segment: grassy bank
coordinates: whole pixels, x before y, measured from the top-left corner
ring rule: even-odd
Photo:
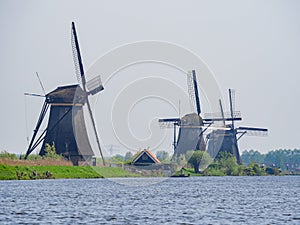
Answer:
[[[67,178],[65,179],[72,178],[88,178],[121,177],[135,177],[140,176],[136,174],[128,172],[120,168],[104,167],[77,166],[38,166],[16,165],[6,165],[0,164],[0,180],[14,180],[18,179],[22,180],[39,179],[54,179]]]

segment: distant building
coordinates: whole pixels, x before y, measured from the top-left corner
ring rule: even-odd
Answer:
[[[139,166],[148,166],[154,164],[159,164],[160,162],[154,154],[148,149],[144,149],[144,150],[138,152],[134,157],[132,163],[132,165]]]

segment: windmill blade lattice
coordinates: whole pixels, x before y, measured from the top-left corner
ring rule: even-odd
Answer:
[[[159,125],[161,129],[169,128],[173,128],[174,124],[176,125],[180,125],[180,119],[178,118],[168,118],[166,119],[159,119]]]
[[[223,125],[223,126],[227,125],[225,123],[225,117],[223,108],[221,99],[219,99],[219,105],[222,119]]]
[[[206,113],[204,114],[205,118],[206,119],[217,120],[218,118],[222,119],[223,117],[222,118],[222,113],[220,112],[217,112],[213,113]],[[237,119],[241,118],[241,112],[239,111],[234,111],[233,114],[233,119]],[[226,121],[231,120],[231,112],[224,112],[224,117]]]
[[[192,70],[193,81],[194,87],[195,98],[196,102],[197,114],[200,115],[201,111],[201,107],[199,94],[198,89],[198,84],[196,75],[196,71],[194,70]]]
[[[71,33],[71,42],[73,59],[75,71],[75,73],[78,83],[82,85],[81,73],[80,70],[79,59],[77,50],[76,46],[76,42],[74,32],[72,28]]]
[[[232,111],[235,112],[235,90],[233,89],[229,89],[229,92],[231,100],[232,107]]]
[[[196,75],[196,71],[194,70],[190,71],[192,72],[188,72],[187,77],[188,91],[190,98],[190,103],[192,111],[196,112],[199,116],[201,112],[201,107],[199,94],[198,89],[198,84]]]
[[[264,128],[248,127],[241,127],[237,128],[237,129],[239,133],[244,133],[245,131],[245,135],[250,136],[268,136],[268,129]]]
[[[104,89],[103,84],[102,86],[101,78],[100,76],[96,76],[96,77],[90,80],[86,83],[87,90],[90,92],[88,93],[94,95],[96,94]]]
[[[192,72],[190,70],[187,75],[187,81],[188,91],[190,103],[191,110],[194,112],[196,112],[196,103],[194,87],[193,80]]]

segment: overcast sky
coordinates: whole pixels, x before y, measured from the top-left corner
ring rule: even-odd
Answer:
[[[0,149],[16,153],[25,152],[27,147],[27,136],[31,137],[34,128],[44,100],[43,98],[25,97],[23,92],[43,93],[34,72],[38,71],[47,93],[60,85],[76,83],[70,39],[72,21],[76,22],[85,67],[89,68],[102,55],[119,46],[129,43],[146,40],[157,40],[173,43],[191,50],[203,60],[213,73],[223,95],[225,107],[228,111],[227,92],[228,88],[236,89],[236,109],[242,111],[243,121],[238,125],[245,126],[267,127],[270,135],[266,138],[256,137],[243,137],[239,144],[242,151],[246,149],[256,149],[262,152],[280,148],[300,148],[299,124],[300,70],[299,64],[300,54],[300,2],[296,0],[260,0],[242,1],[238,0],[216,1],[176,1],[172,0],[162,1],[55,1],[30,1],[0,0],[0,73],[2,104],[0,112],[1,123],[0,136]],[[143,117],[141,109],[137,109],[137,121],[147,126],[149,115]],[[103,98],[113,101],[114,96],[105,96],[103,91]],[[119,144],[109,140],[102,144]],[[116,87],[112,82],[109,87]],[[105,132],[105,126],[100,129]],[[135,146],[143,148],[148,146]],[[171,80],[171,76],[165,78]],[[150,108],[156,106],[150,104]]]

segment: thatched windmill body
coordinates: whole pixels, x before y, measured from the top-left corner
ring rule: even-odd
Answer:
[[[30,143],[26,153],[25,158],[39,146],[43,142],[39,154],[42,155],[46,154],[45,149],[46,144],[55,145],[56,151],[58,154],[62,154],[65,158],[70,159],[74,165],[78,165],[80,161],[89,161],[94,154],[90,144],[85,123],[83,109],[84,105],[87,106],[93,129],[97,143],[97,146],[103,161],[103,164],[105,164],[96,127],[89,100],[89,95],[93,95],[96,94],[104,89],[99,76],[87,82],[84,72],[77,35],[74,22],[72,22],[72,45],[75,67],[77,73],[77,77],[81,86],[78,84],[59,87],[45,96],[45,101]],[[38,137],[38,132],[49,108],[50,106],[50,113],[47,127]]]
[[[174,156],[179,156],[185,153],[190,150],[205,150],[205,144],[203,136],[203,131],[204,122],[201,116],[201,107],[197,81],[195,69],[192,72],[187,74],[187,79],[189,94],[193,104],[195,104],[197,112],[188,114],[181,118],[169,118],[159,119],[159,124],[160,122],[161,127],[173,127],[174,131],[174,139],[173,143],[174,151]],[[176,131],[178,125],[179,128],[178,138],[177,139]]]

